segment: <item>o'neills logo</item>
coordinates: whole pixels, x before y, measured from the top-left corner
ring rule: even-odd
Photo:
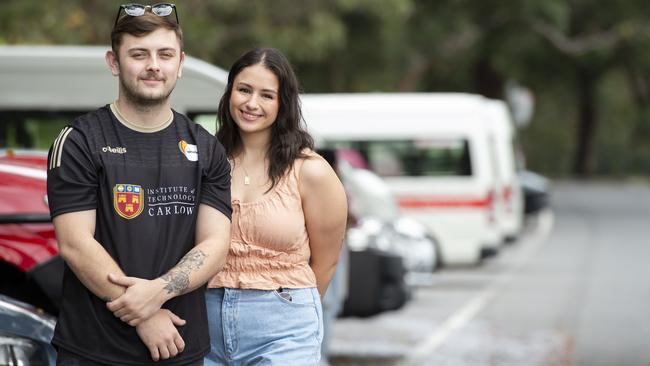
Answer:
[[[114,188],[114,207],[117,213],[122,217],[126,219],[132,219],[138,216],[143,211],[144,205],[144,192],[140,185],[124,184],[116,184]]]
[[[102,147],[102,152],[107,152],[119,154],[125,154],[127,151],[127,149],[123,147],[118,147],[104,146],[106,147]]]
[[[189,161],[198,161],[198,150],[197,145],[192,144],[188,144],[185,140],[180,140],[178,144],[180,150],[185,156]]]

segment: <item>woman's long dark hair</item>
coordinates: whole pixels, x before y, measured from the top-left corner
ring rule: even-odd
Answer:
[[[308,148],[313,150],[314,144],[312,137],[307,133],[301,111],[299,96],[299,86],[297,78],[287,58],[278,49],[268,48],[256,48],[241,56],[230,68],[227,85],[218,107],[218,128],[217,137],[224,147],[228,157],[233,158],[235,153],[242,147],[242,143],[238,128],[230,113],[230,101],[235,77],[246,67],[260,64],[275,74],[279,82],[279,108],[277,117],[271,128],[271,139],[269,148],[266,154],[269,162],[268,173],[271,183],[269,190],[273,188],[291,166],[297,158],[304,158],[303,149]]]

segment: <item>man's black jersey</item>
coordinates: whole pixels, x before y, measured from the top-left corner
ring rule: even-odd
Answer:
[[[60,133],[49,152],[47,185],[51,216],[86,210],[96,209],[95,238],[128,276],[150,279],[159,277],[176,265],[195,244],[195,228],[199,203],[209,204],[230,218],[232,212],[230,204],[230,167],[223,148],[207,131],[184,116],[173,111],[172,123],[157,132],[140,132],[129,128],[119,121],[108,105],[78,118]],[[98,362],[115,365],[138,365],[153,364],[150,354],[133,327],[116,318],[106,307],[106,302],[90,292],[66,265],[64,276],[62,305],[53,340],[54,345]],[[188,322],[178,329],[187,347],[174,358],[154,363],[158,365],[176,365],[201,359],[210,348],[203,286],[196,290],[168,301],[163,306]]]

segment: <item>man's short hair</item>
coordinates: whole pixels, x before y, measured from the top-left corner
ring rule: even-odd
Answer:
[[[183,51],[183,39],[182,30],[179,24],[175,22],[171,16],[159,16],[150,12],[146,12],[141,16],[133,16],[125,15],[120,18],[111,32],[111,46],[114,53],[119,57],[119,50],[125,33],[136,37],[143,37],[161,28],[174,31],[178,39],[181,51]]]

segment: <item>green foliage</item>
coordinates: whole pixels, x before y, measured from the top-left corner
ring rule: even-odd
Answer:
[[[585,95],[579,75],[590,75],[594,96],[591,101],[597,128],[592,154],[596,174],[614,175],[645,174],[650,164],[650,2],[643,0],[525,0],[518,1],[471,0],[187,0],[177,3],[180,21],[184,30],[187,53],[227,69],[241,53],[255,46],[270,46],[282,50],[294,64],[306,92],[421,91],[454,91],[477,92],[496,97],[502,96],[507,81],[514,80],[531,88],[536,97],[536,112],[533,122],[520,133],[529,168],[555,176],[570,175],[574,165],[576,147],[588,138],[577,133],[582,109],[578,108],[579,96]],[[0,20],[0,44],[108,44],[110,31],[121,0],[4,0]]]
[[[575,133],[575,126],[572,122],[576,117],[575,100],[570,91],[561,87],[545,89],[536,95],[536,109],[545,111],[542,113],[537,113],[529,126],[520,132],[520,141],[526,157],[526,168],[542,172],[553,177],[565,176],[570,171],[573,151],[572,147]]]

